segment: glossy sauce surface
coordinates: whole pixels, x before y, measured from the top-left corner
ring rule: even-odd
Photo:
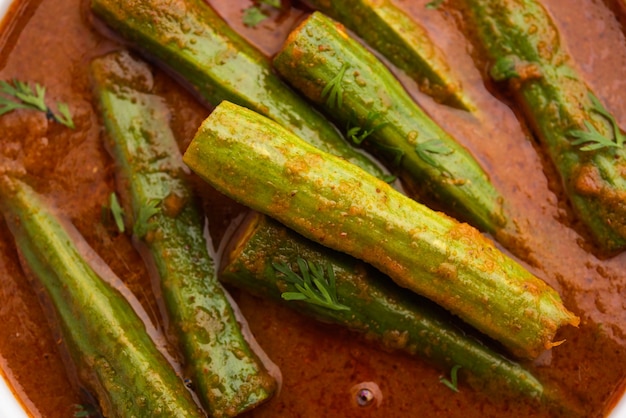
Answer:
[[[516,212],[522,245],[511,252],[530,270],[560,291],[566,306],[582,318],[580,328],[565,328],[558,337],[567,341],[527,365],[542,381],[556,383],[586,408],[588,416],[601,416],[626,379],[626,253],[607,259],[598,258],[584,238],[584,231],[575,221],[562,195],[555,171],[505,98],[483,82],[480,69],[472,57],[472,48],[458,27],[460,18],[450,9],[427,10],[425,0],[395,1],[423,24],[447,57],[481,111],[475,116],[442,106],[415,90],[415,84],[399,75],[411,93],[433,118],[475,154]],[[88,67],[91,59],[121,46],[95,30],[87,3],[74,0],[33,0],[21,2],[0,34],[0,80],[16,78],[45,85],[49,100],[68,102],[78,129],[71,130],[47,120],[43,114],[19,110],[0,117],[0,154],[24,165],[36,188],[51,198],[74,223],[88,241],[137,296],[156,323],[160,317],[146,270],[128,238],[101,224],[101,210],[115,186],[112,161],[102,145],[100,120],[93,103]],[[349,332],[296,315],[286,307],[232,291],[260,344],[281,369],[284,379],[281,394],[247,415],[255,417],[377,416],[382,417],[427,416],[431,417],[546,416],[550,414],[522,401],[474,392],[461,381],[459,394],[452,392],[439,382],[445,372],[407,355],[387,352]],[[44,417],[72,417],[77,404],[87,403],[64,369],[58,347],[62,342],[51,332],[35,293],[21,268],[8,228],[0,223],[0,323],[0,365],[23,396],[28,408]],[[586,0],[582,7],[572,7],[570,1],[544,0],[587,83],[626,128],[626,100],[621,93],[626,82],[626,43],[618,18],[601,2]],[[268,55],[276,52],[292,26],[307,13],[302,9],[277,11],[255,29],[242,26],[241,13],[250,1],[212,0],[212,4],[230,24]],[[167,75],[155,68],[157,91],[166,98],[172,112],[172,126],[183,151],[208,111]],[[216,247],[227,226],[243,209],[198,182]],[[355,402],[355,385],[373,381],[381,390],[380,406],[360,407]]]

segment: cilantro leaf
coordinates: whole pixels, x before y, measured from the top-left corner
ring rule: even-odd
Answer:
[[[35,91],[30,87],[28,83],[14,79],[12,82],[0,81],[0,112],[0,116],[17,109],[29,109],[44,112],[48,118],[73,129],[75,128],[68,106],[64,103],[57,103],[57,110],[56,114],[50,107],[45,104],[45,98],[46,88],[35,82]]]
[[[415,150],[421,159],[427,163],[433,166],[437,166],[437,162],[433,159],[432,154],[449,155],[455,151],[451,149],[444,143],[438,139],[431,139],[419,144],[415,148]]]

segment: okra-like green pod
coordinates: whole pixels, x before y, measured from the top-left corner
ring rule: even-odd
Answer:
[[[451,323],[451,317],[434,305],[396,286],[386,277],[370,266],[345,254],[334,251],[306,239],[273,220],[256,212],[252,212],[233,236],[224,254],[219,276],[222,281],[261,296],[284,301],[280,296],[286,292],[294,290],[294,286],[284,279],[274,266],[283,263],[295,267],[299,258],[320,266],[330,266],[336,279],[334,289],[338,301],[348,309],[334,310],[311,303],[287,301],[287,305],[299,312],[329,323],[334,323],[365,334],[367,339],[377,341],[387,348],[401,350],[421,357],[446,371],[459,365],[461,374],[473,387],[501,393],[507,389],[515,394],[540,399],[544,396],[543,386],[533,375],[518,364],[508,360],[467,335]]]
[[[557,292],[500,251],[474,228],[427,208],[346,161],[316,149],[269,119],[249,110],[224,101],[203,123],[183,157],[188,166],[214,187],[230,197],[256,210],[269,215],[308,238],[372,264],[399,284],[431,299],[486,334],[499,341],[517,355],[531,357],[554,345],[552,341],[558,328],[566,324],[577,324],[579,319],[564,307]]]
[[[431,39],[425,29],[390,0],[347,0],[339,1],[317,0],[306,0],[314,8],[337,20],[353,31],[375,50],[384,56],[393,64],[415,80],[421,91],[433,97],[436,101],[468,111],[473,111],[475,107],[469,97],[463,92],[461,83],[451,69],[443,53]]]
[[[187,81],[199,96],[209,104],[215,106],[225,100],[250,108],[276,121],[315,146],[325,151],[343,157],[381,179],[387,176],[378,164],[350,145],[333,125],[284,83],[272,70],[270,60],[240,36],[203,0],[147,0],[139,2],[129,2],[121,0],[91,0],[91,8],[105,23],[148,55],[154,58]]]
[[[204,221],[193,195],[176,141],[168,124],[168,111],[161,98],[152,94],[152,79],[149,67],[126,52],[110,54],[92,61],[92,73],[107,133],[107,145],[116,162],[117,174],[122,196],[127,196],[132,208],[135,236],[143,242],[147,250],[143,252],[149,264],[155,266],[170,324],[180,344],[194,388],[212,417],[234,416],[268,399],[274,392],[276,383],[244,338],[233,309],[216,276],[213,258],[209,255],[203,232]]]
[[[579,218],[586,224],[593,239],[608,253],[626,248],[626,152],[624,148],[624,137],[615,120],[590,90],[580,74],[576,71],[555,24],[541,4],[533,0],[510,1],[498,0],[469,0],[463,2],[461,7],[471,32],[490,63],[490,75],[496,82],[506,82],[518,104],[523,110],[527,120],[542,143],[560,175],[565,192]]]
[[[22,181],[2,172],[0,176],[0,207],[14,237],[23,262],[43,289],[54,310],[64,344],[69,353],[80,382],[97,398],[104,416],[123,418],[133,416],[170,417],[203,417],[203,413],[193,400],[189,391],[148,334],[147,326],[123,295],[123,285],[88,246],[80,234],[66,221],[62,221],[47,202]]]
[[[373,152],[380,152],[386,159],[399,167],[401,179],[418,188],[447,211],[481,229],[493,233],[512,223],[503,207],[503,198],[491,183],[487,175],[472,155],[419,108],[400,83],[378,59],[344,31],[338,24],[319,12],[315,12],[291,33],[282,49],[274,60],[275,67],[294,86],[344,125],[350,125],[347,134],[353,141],[369,143]]]

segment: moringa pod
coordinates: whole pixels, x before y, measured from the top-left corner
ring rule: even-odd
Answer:
[[[272,396],[276,388],[276,383],[252,348],[245,339],[236,315],[237,310],[217,280],[213,257],[209,254],[204,234],[204,217],[195,199],[176,141],[168,123],[168,110],[161,98],[153,94],[150,67],[125,52],[115,52],[96,59],[90,65],[97,96],[107,133],[106,144],[115,161],[120,194],[128,199],[133,214],[135,238],[145,247],[142,254],[150,266],[154,266],[171,327],[183,353],[187,369],[195,390],[207,411],[214,417],[234,416],[263,402]]]
[[[484,333],[497,340],[517,356],[534,357],[557,344],[553,341],[556,331],[565,324],[578,325],[579,319],[565,308],[557,292],[500,251],[476,229],[430,209],[400,193],[387,184],[344,160],[318,150],[267,118],[245,108],[223,101],[204,122],[184,154],[183,159],[190,168],[219,191],[247,206],[270,216],[308,238],[372,264],[401,286],[412,290],[436,302]]]
[[[204,417],[204,413],[194,401],[188,389],[159,349],[148,332],[146,324],[130,304],[124,293],[130,293],[97,256],[71,224],[56,215],[56,209],[24,182],[9,174],[3,172],[0,176],[0,208],[13,235],[24,265],[45,291],[45,299],[50,302],[56,317],[64,345],[67,349],[80,383],[96,397],[104,416],[122,418],[132,416],[171,417]]]

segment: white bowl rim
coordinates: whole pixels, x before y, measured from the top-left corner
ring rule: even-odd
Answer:
[[[616,405],[614,406],[609,415],[608,418],[626,418],[626,391],[625,391]]]
[[[2,28],[2,22],[5,15],[8,10],[9,5],[11,4],[12,0],[0,0],[0,28]]]
[[[10,383],[5,371],[1,368],[6,365],[6,363],[0,354],[0,417],[23,418],[27,418],[31,417],[20,400],[19,400]],[[0,6],[3,1],[10,1],[8,0],[0,0]]]

